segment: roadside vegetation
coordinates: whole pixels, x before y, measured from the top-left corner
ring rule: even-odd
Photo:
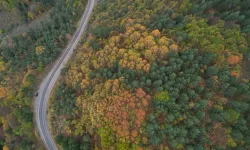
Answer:
[[[246,73],[242,64],[250,61],[249,43],[250,29],[249,23],[250,19],[250,3],[246,0],[213,0],[209,1],[191,0],[180,0],[176,1],[164,0],[139,0],[134,1],[124,0],[117,1],[109,0],[100,0],[91,19],[90,31],[87,36],[86,42],[81,46],[72,60],[62,72],[62,77],[53,95],[50,106],[51,125],[56,138],[56,142],[64,149],[80,150],[91,149],[104,149],[125,150],[158,149],[162,150],[175,149],[185,150],[226,149],[237,149],[246,150],[250,149],[250,87],[249,78],[244,77],[242,72]]]
[[[38,82],[39,84],[38,77],[44,73],[46,66],[52,64],[64,48],[74,32],[76,28],[76,24],[84,11],[84,6],[87,1],[83,0],[82,1],[78,0],[57,0],[56,2],[43,0],[39,1],[37,0],[32,3],[42,4],[45,10],[48,7],[52,7],[50,14],[51,20],[42,22],[35,29],[31,29],[27,32],[8,38],[8,42],[4,47],[0,47],[0,122],[0,145],[6,149],[18,149],[25,150],[42,148],[42,145],[38,143],[39,136],[35,130],[35,127],[33,119],[33,103],[34,95]],[[22,13],[20,14],[25,21],[29,21],[29,13],[25,8],[29,6],[31,3],[30,1],[0,1],[6,5],[5,9],[17,9]]]

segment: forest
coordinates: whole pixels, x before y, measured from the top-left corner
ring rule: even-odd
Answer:
[[[45,9],[50,8],[50,19],[41,23],[34,29],[30,29],[26,32],[13,36],[8,36],[7,32],[5,33],[8,42],[0,48],[0,148],[5,150],[10,149],[30,150],[33,149],[44,149],[34,123],[33,110],[34,110],[33,105],[35,97],[35,93],[38,85],[42,77],[46,72],[46,67],[48,67],[52,64],[62,51],[74,32],[78,21],[84,11],[84,6],[87,1],[82,0],[58,0],[55,2],[48,0],[34,0],[33,3],[38,3],[44,6]],[[32,21],[27,18],[28,11],[26,8],[33,2],[29,1],[18,1],[11,0],[7,1],[0,1],[5,4],[5,8],[14,9],[18,9],[25,21]]]
[[[61,73],[61,77],[50,100],[49,116],[53,134],[57,143],[61,149],[70,150],[88,150],[92,149],[113,150],[208,150],[212,149],[221,150],[246,150],[250,149],[250,73],[249,69],[250,61],[250,0],[244,0],[116,0],[100,0],[96,6],[89,25],[89,31],[86,36],[85,41],[77,51],[75,55]]]

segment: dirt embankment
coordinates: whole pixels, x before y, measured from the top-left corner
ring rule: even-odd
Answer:
[[[11,30],[10,32],[6,33],[8,35],[3,35],[2,38],[0,33],[0,47],[2,47],[6,44],[8,43],[7,40],[8,37],[12,37],[23,33],[28,31],[30,29],[35,29],[40,26],[40,23],[43,22],[47,21],[51,19],[50,16],[51,9],[49,9],[49,10],[45,12],[39,16],[34,20],[27,24],[22,24],[20,22],[20,18],[19,20],[17,16],[16,18],[13,14],[4,12],[0,12],[0,30],[5,27],[14,23],[14,24],[18,24],[19,23],[20,25]],[[3,18],[1,17],[4,16]]]
[[[15,24],[19,22],[20,21],[18,17],[9,12],[0,11],[0,30],[9,26],[12,24]]]

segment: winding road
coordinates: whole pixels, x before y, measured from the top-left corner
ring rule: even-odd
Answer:
[[[67,47],[63,52],[59,59],[56,62],[52,69],[44,79],[41,83],[39,89],[39,94],[36,98],[35,108],[35,112],[36,124],[41,137],[45,145],[48,150],[54,150],[58,149],[53,139],[48,127],[47,118],[47,108],[50,95],[51,92],[53,87],[57,80],[60,75],[61,70],[65,65],[69,59],[73,52],[83,33],[86,28],[89,19],[94,6],[96,0],[88,0],[88,3],[85,9],[84,15],[81,18],[79,26],[72,39],[69,43]]]

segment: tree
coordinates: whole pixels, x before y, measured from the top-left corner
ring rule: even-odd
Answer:
[[[240,115],[240,114],[233,110],[233,109],[230,109],[226,110],[223,114],[223,116],[225,120],[226,121],[231,124],[234,124],[238,119]]]

